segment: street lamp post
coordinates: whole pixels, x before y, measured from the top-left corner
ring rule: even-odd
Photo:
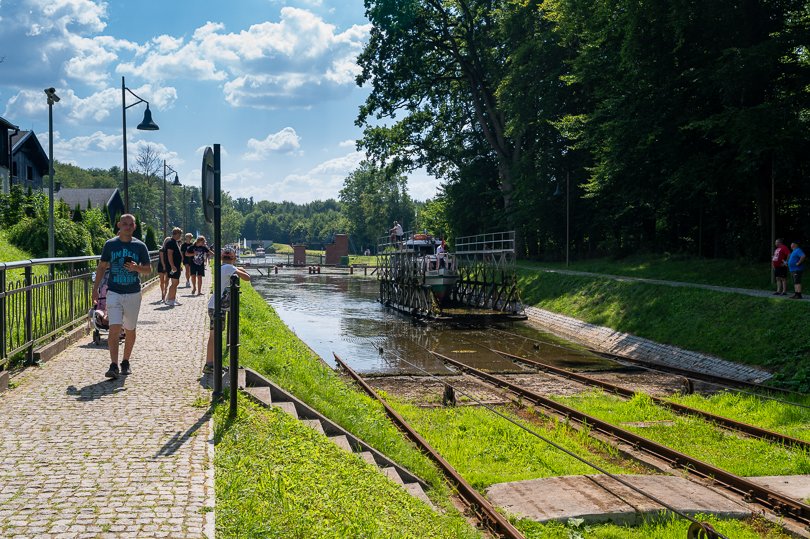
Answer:
[[[168,236],[168,229],[167,206],[167,181],[166,183],[167,170],[172,172],[176,175],[172,184],[176,186],[181,185],[179,181],[178,172],[168,165],[167,164],[165,159],[163,162],[163,188],[164,193],[163,200],[163,212],[164,234],[164,238]]]
[[[125,213],[129,212],[128,174],[127,153],[126,124],[126,110],[141,103],[146,103],[146,108],[143,120],[137,127],[137,129],[151,131],[158,130],[159,126],[153,122],[148,101],[141,98],[125,86],[125,79],[122,75],[122,83],[121,87],[122,97],[122,114],[123,136],[123,166],[124,188],[124,197]],[[126,92],[128,92],[133,96],[139,100],[129,105],[126,104]]]
[[[566,225],[565,248],[565,253],[566,267],[568,267],[570,263],[569,251],[570,241],[570,171],[566,171],[566,186],[565,190],[566,200]],[[558,182],[554,195],[555,197],[561,195],[560,186]]]
[[[44,90],[47,97],[49,116],[49,220],[48,243],[48,254],[49,258],[55,258],[55,241],[54,200],[54,179],[53,156],[53,125],[52,108],[54,103],[61,101],[55,92],[55,88],[51,87]]]

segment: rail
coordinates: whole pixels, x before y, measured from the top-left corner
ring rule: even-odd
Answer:
[[[0,263],[0,371],[5,370],[12,359],[22,354],[24,361],[29,364],[34,362],[34,351],[37,346],[53,340],[60,335],[76,327],[87,320],[87,314],[92,305],[92,279],[100,256],[90,256],[33,259]],[[154,267],[145,282],[151,281],[156,275],[154,263],[157,259],[157,251],[151,251],[150,256]]]

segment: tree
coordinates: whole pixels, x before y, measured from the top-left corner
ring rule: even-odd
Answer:
[[[517,125],[507,130],[507,118],[496,96],[497,89],[505,75],[510,51],[499,26],[499,3],[488,0],[382,0],[366,3],[366,15],[372,25],[369,41],[358,60],[363,72],[357,78],[358,85],[370,84],[370,93],[361,109],[356,123],[366,129],[360,144],[377,161],[402,169],[424,166],[441,177],[447,177],[475,160],[490,159],[494,165],[502,200],[502,211],[508,226],[514,226],[514,195],[516,172],[521,155],[524,133]],[[396,120],[392,126],[378,126],[371,118]]]
[[[139,146],[135,162],[135,167],[130,171],[140,174],[147,185],[151,187],[153,182],[157,179],[158,173],[161,168],[161,159],[160,154],[155,146],[149,143]]]
[[[365,160],[344,182],[344,187],[340,192],[341,210],[356,244],[367,245],[377,245],[379,238],[387,235],[392,222],[397,219],[405,228],[412,227],[414,223],[413,217],[414,211],[413,203],[407,193],[407,180],[404,175],[396,173],[391,169],[379,168]]]

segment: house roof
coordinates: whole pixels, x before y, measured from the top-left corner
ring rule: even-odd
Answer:
[[[19,128],[5,119],[1,117],[0,118],[0,128],[15,129]]]
[[[47,154],[42,147],[38,139],[33,131],[20,131],[16,134],[11,136],[12,154],[20,152],[23,148],[28,147],[32,152],[31,157],[32,161],[39,167],[40,171],[47,173],[49,160]]]
[[[71,209],[75,208],[77,203],[82,210],[87,208],[88,199],[93,207],[107,207],[117,192],[118,188],[93,188],[77,189],[63,188],[53,194],[54,196],[64,201]]]

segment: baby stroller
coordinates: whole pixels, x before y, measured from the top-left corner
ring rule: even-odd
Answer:
[[[88,312],[88,325],[93,331],[93,342],[96,346],[101,345],[101,335],[109,335],[109,322],[107,314],[106,301],[107,291],[108,287],[109,271],[106,271],[99,286],[98,299],[96,303]],[[120,333],[120,339],[123,339],[124,333]]]

